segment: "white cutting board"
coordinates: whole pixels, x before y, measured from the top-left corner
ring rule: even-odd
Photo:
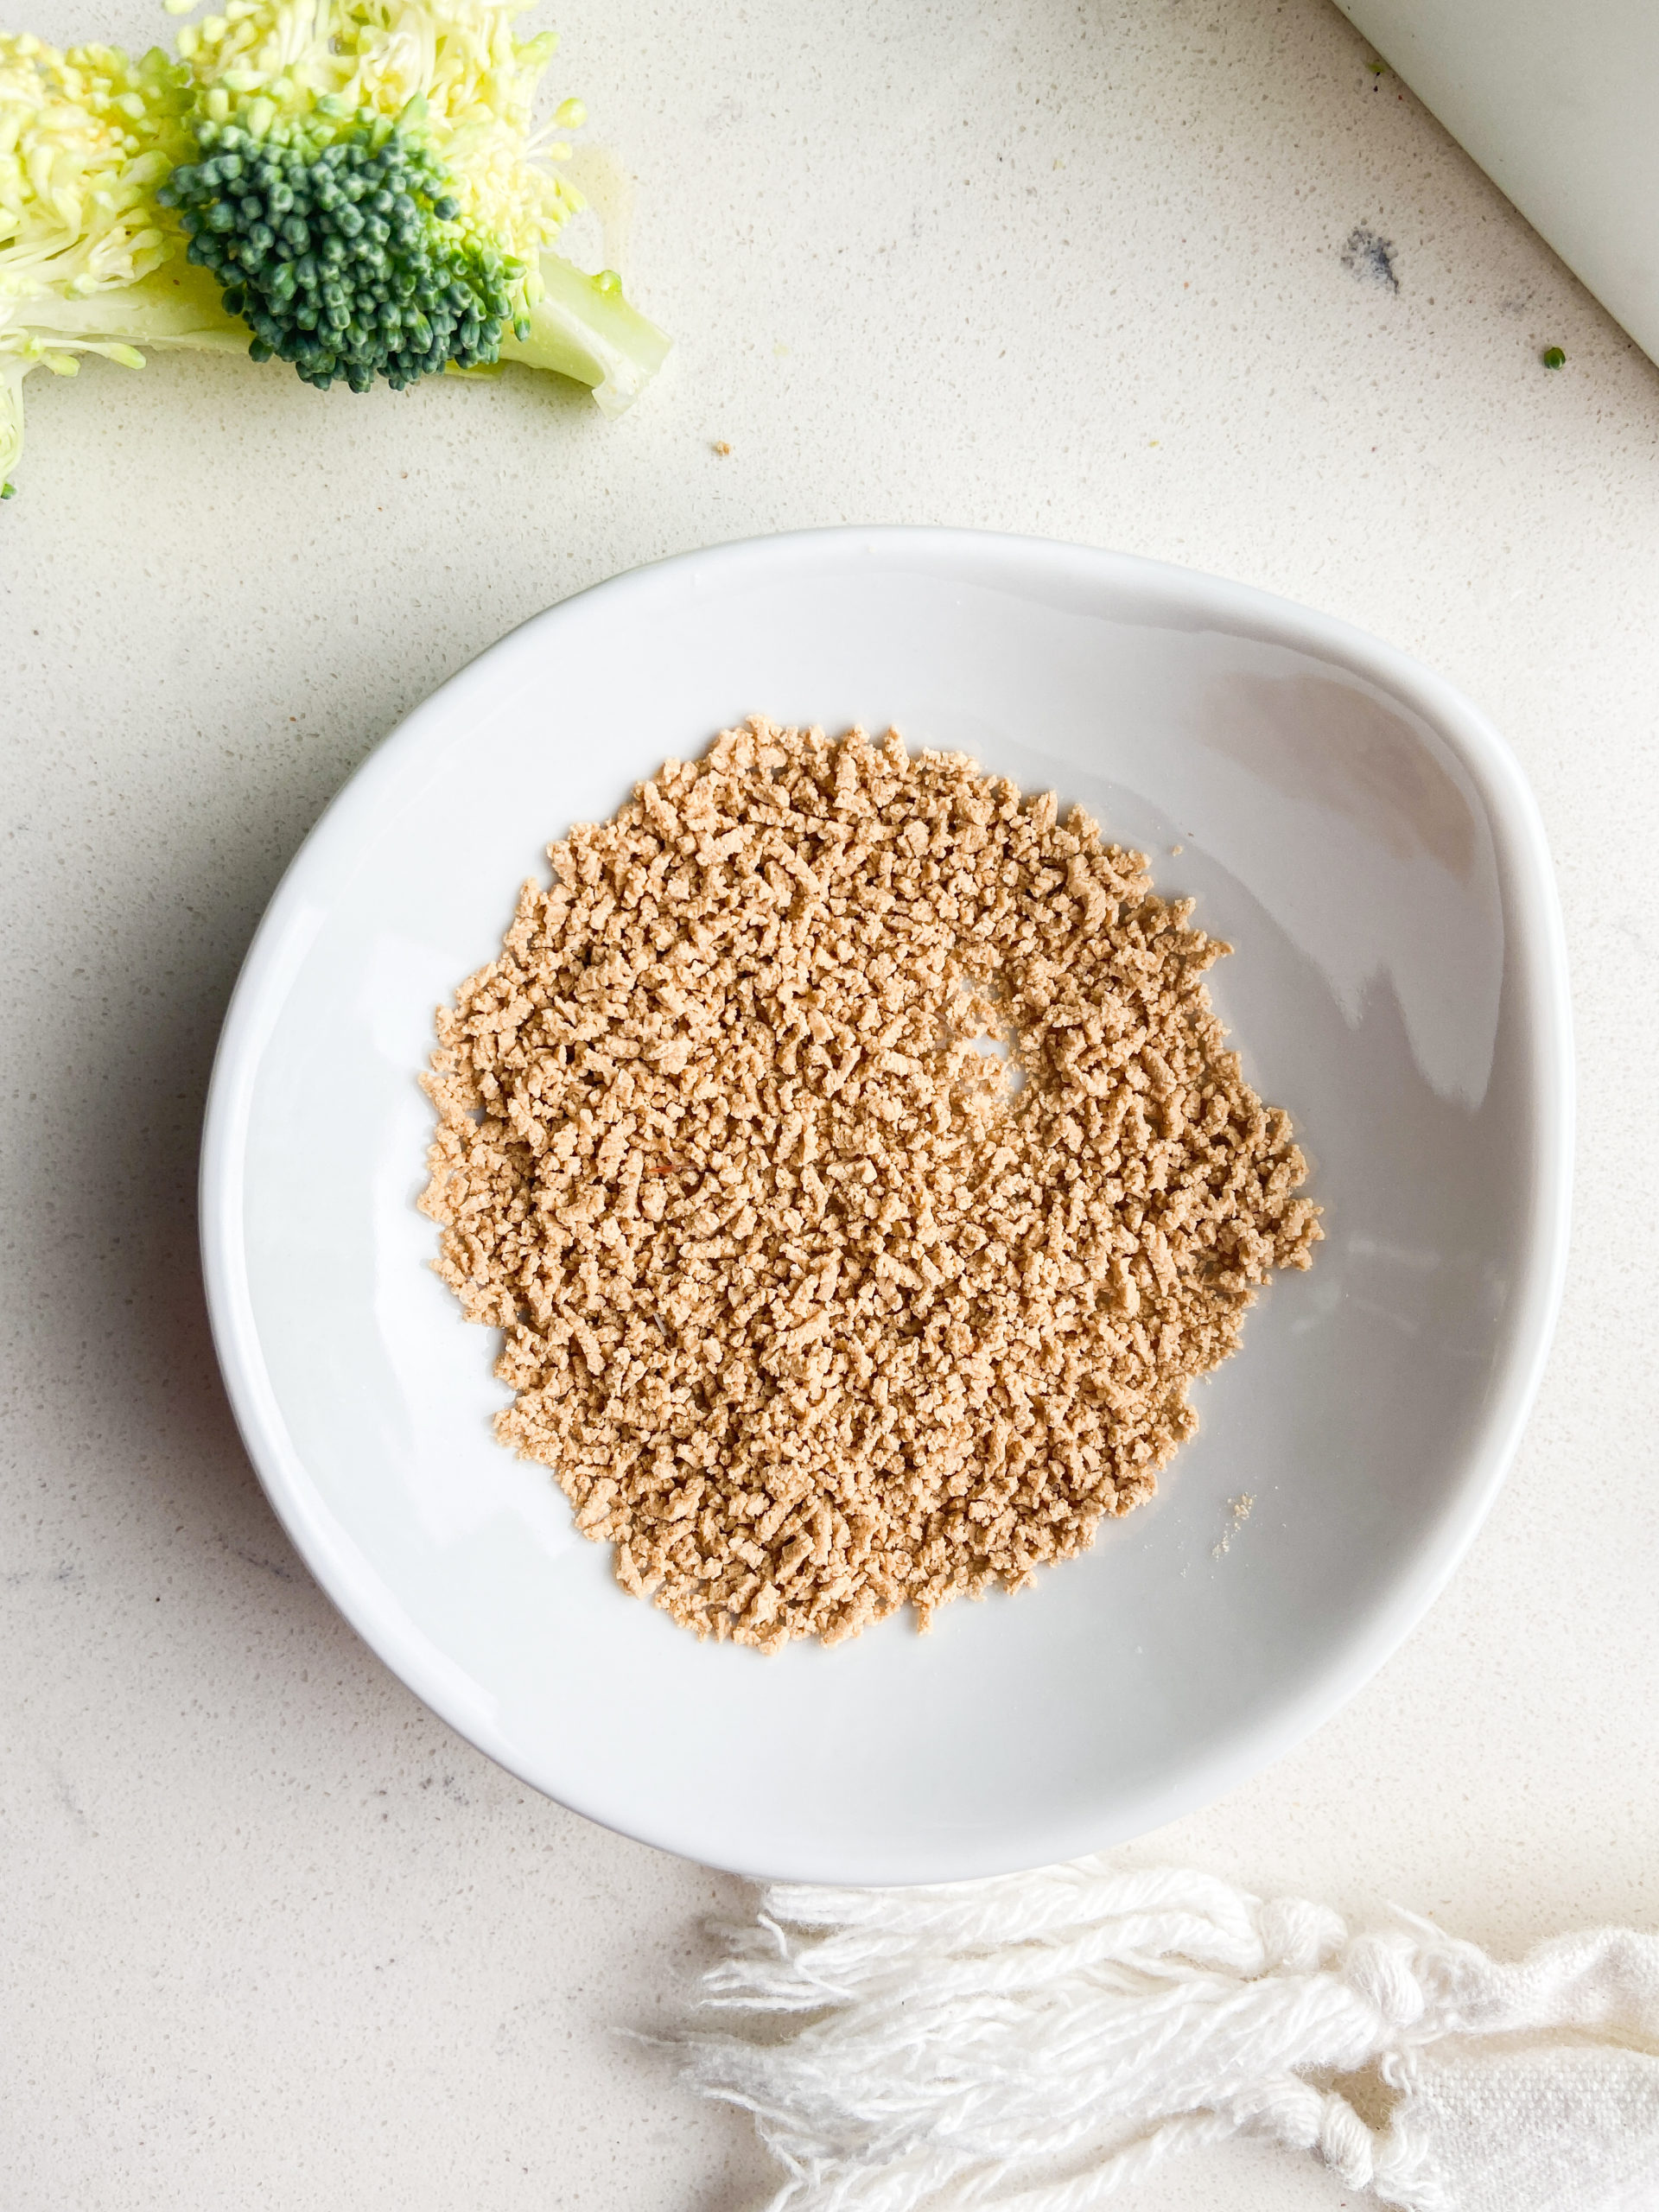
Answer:
[[[1649,355],[1659,360],[1659,0],[1337,0],[1343,11]]]

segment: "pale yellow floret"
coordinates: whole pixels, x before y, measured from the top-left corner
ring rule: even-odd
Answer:
[[[531,125],[536,90],[557,44],[552,33],[517,40],[512,27],[532,0],[232,0],[232,5],[180,30],[176,47],[197,86],[226,94],[225,115],[238,108],[248,128],[262,136],[280,114],[303,112],[327,96],[352,109],[414,123],[449,170],[464,223],[527,264],[529,302],[540,297],[537,258],[582,200],[549,165],[569,152]],[[553,119],[558,130],[576,129],[586,116],[580,102],[566,101]]]
[[[81,48],[62,54],[29,35],[0,35],[0,350],[18,351],[19,305],[29,299],[68,291],[82,296],[131,284],[153,271],[182,245],[177,232],[161,227],[150,189],[190,148],[181,121],[182,105],[175,71],[157,55],[135,65],[114,48]]]
[[[22,448],[22,378],[34,366],[73,375],[79,353],[97,353],[128,366],[143,366],[143,357],[115,331],[54,331],[41,320],[41,304],[123,292],[154,272],[181,250],[182,238],[151,198],[152,188],[188,150],[178,70],[157,53],[134,64],[118,49],[88,46],[60,53],[30,35],[0,35],[0,483],[7,479]]]

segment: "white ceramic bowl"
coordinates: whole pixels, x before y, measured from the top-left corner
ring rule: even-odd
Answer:
[[[1140,1833],[1212,1797],[1281,1753],[1346,1699],[1409,1630],[1455,1565],[1504,1475],[1537,1381],[1558,1297],[1567,1226],[1571,1104],[1568,1005],[1560,925],[1537,814],[1513,759],[1482,717],[1435,676],[1357,630],[1255,590],[1125,556],[1028,540],[941,531],[839,530],[741,543],[670,561],[608,582],[530,621],[449,683],[387,740],[337,798],[295,860],[255,939],[226,1021],[202,1156],[202,1233],[212,1324],[238,1421],[276,1510],[323,1587],[385,1661],[456,1730],[541,1790],[630,1834],[722,1866],[774,1876],[880,1883],[965,1877],[1056,1859]],[[1278,1281],[1248,1321],[1242,1352],[1195,1392],[1203,1432],[1165,1473],[1160,1495],[1023,1595],[947,1607],[926,1638],[898,1617],[845,1647],[758,1654],[697,1643],[611,1581],[609,1551],[581,1540],[547,1471],[514,1459],[492,1439],[493,1335],[467,1324],[428,1266],[436,1231],[416,1211],[430,1114],[417,1085],[436,1002],[495,951],[520,884],[571,822],[608,815],[636,779],[747,715],[884,728],[1085,804],[1116,839],[1148,849],[1160,889],[1198,896],[1199,923],[1237,948],[1210,980],[1257,1088],[1294,1115],[1328,1233],[1311,1274]],[[1223,1548],[1241,1494],[1255,1509]]]

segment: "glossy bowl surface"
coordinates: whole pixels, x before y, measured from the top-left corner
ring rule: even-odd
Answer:
[[[1538,1380],[1561,1283],[1570,1182],[1571,1056],[1562,932],[1537,812],[1507,747],[1471,706],[1426,669],[1346,625],[1249,588],[1135,558],[1045,542],[946,531],[839,530],[737,543],[629,573],[532,620],[458,675],[390,736],[337,798],[291,866],[254,941],[228,1014],[212,1088],[202,1167],[202,1233],[212,1322],[238,1421],[276,1510],[323,1587],[384,1660],[454,1727],[539,1789],[626,1833],[718,1866],[771,1876],[880,1884],[959,1878],[1061,1859],[1147,1830],[1220,1793],[1287,1749],[1346,1698],[1408,1633],[1458,1561],[1503,1477]],[[1017,1598],[949,1606],[925,1638],[898,1618],[838,1649],[706,1647],[613,1584],[608,1551],[579,1539],[555,1484],[493,1442],[493,1346],[429,1270],[436,1230],[416,1209],[431,1117],[418,1085],[437,1002],[495,951],[520,885],[571,822],[606,817],[638,779],[753,710],[779,720],[886,728],[1086,804],[1116,840],[1148,850],[1160,890],[1197,897],[1198,922],[1236,947],[1209,980],[1258,1090],[1294,1113],[1328,1233],[1308,1275],[1280,1279],[1250,1316],[1242,1352],[1194,1392],[1203,1430],[1166,1471],[1159,1497]]]

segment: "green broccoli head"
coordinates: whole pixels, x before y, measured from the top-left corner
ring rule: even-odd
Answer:
[[[289,361],[304,381],[326,390],[337,378],[362,392],[382,377],[396,390],[450,365],[468,369],[496,361],[504,328],[516,321],[521,339],[531,331],[522,293],[528,264],[504,252],[466,222],[448,169],[409,125],[326,99],[300,120],[272,119],[260,135],[247,122],[202,123],[198,135],[202,160],[176,168],[157,194],[189,236],[188,257],[218,281],[226,310],[250,326],[254,358]]]
[[[532,101],[557,42],[550,34],[519,40],[513,27],[527,0],[231,0],[222,12],[181,29],[176,47],[193,87],[192,121],[201,158],[176,171],[160,194],[189,234],[188,256],[219,281],[228,310],[249,323],[257,350],[289,360],[308,383],[345,381],[361,391],[380,377],[399,387],[443,367],[474,368],[494,362],[507,327],[526,339],[543,290],[539,260],[581,201],[557,171],[569,148],[532,127]],[[582,121],[581,105],[568,101],[554,120],[559,128]],[[196,0],[166,0],[184,13]]]

